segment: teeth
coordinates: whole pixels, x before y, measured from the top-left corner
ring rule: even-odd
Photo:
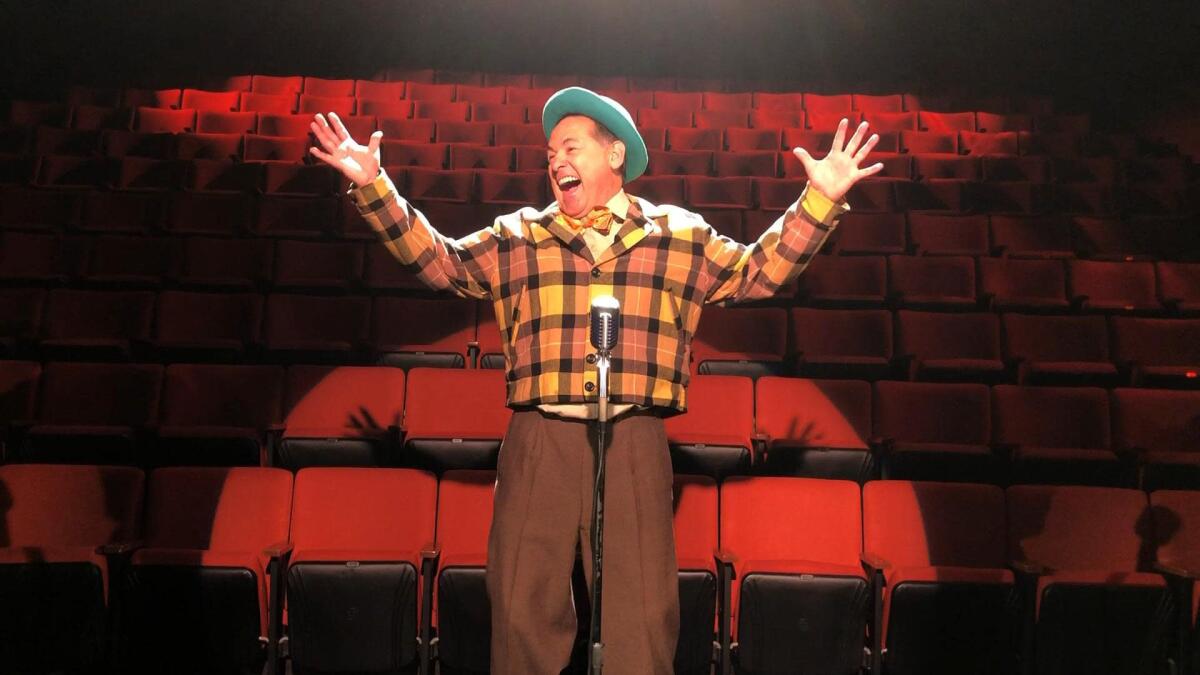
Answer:
[[[558,184],[560,188],[566,188],[571,186],[580,182],[580,179],[571,176],[567,176],[559,179]]]

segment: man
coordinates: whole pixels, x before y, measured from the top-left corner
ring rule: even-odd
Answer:
[[[556,202],[541,210],[526,208],[497,218],[491,226],[456,241],[445,237],[399,195],[380,165],[380,131],[364,146],[353,141],[335,114],[317,115],[311,126],[320,146],[311,153],[338,169],[357,186],[351,192],[361,212],[393,254],[431,287],[493,302],[504,350],[508,405],[515,410],[500,451],[487,574],[492,613],[492,672],[497,675],[556,675],[567,664],[576,632],[570,580],[578,544],[590,585],[594,420],[597,416],[597,370],[588,339],[590,299],[613,294],[621,305],[620,342],[614,350],[609,394],[614,405],[607,462],[603,635],[606,671],[611,675],[671,673],[680,619],[672,520],[672,472],[662,418],[685,410],[690,341],[704,303],[768,297],[791,281],[815,254],[847,206],[839,203],[855,181],[878,172],[882,165],[859,168],[879,138],[865,140],[866,122],[845,142],[848,123],[842,119],[829,155],[817,162],[802,147],[795,150],[810,179],[804,194],[750,247],[719,235],[699,216],[674,206],[660,206],[627,194],[622,186],[645,172],[648,150],[628,113],[617,101],[574,86],[551,95],[543,110],[549,177]]]

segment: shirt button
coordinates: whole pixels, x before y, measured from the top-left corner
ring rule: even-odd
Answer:
[[[597,278],[601,276],[601,271],[598,267],[592,269],[591,273],[594,278]]]
[[[594,391],[596,387],[595,383],[591,382],[585,382],[584,387],[585,391],[590,393]]]
[[[596,362],[597,358],[596,354],[590,353],[585,356],[586,363],[590,364],[594,364]]]

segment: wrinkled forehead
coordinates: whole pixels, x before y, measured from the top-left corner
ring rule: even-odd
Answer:
[[[565,142],[572,139],[581,140],[585,139],[596,140],[596,132],[597,128],[595,120],[582,114],[572,114],[564,117],[555,125],[550,134],[549,143],[551,147]]]

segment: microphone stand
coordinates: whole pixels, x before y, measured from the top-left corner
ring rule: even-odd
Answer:
[[[601,640],[601,612],[604,510],[606,442],[608,419],[608,383],[611,360],[611,349],[597,348],[598,383],[599,387],[597,435],[598,442],[595,457],[595,478],[592,519],[592,552],[593,580],[591,596],[591,620],[589,644],[589,675],[601,675],[603,668],[603,644]]]

